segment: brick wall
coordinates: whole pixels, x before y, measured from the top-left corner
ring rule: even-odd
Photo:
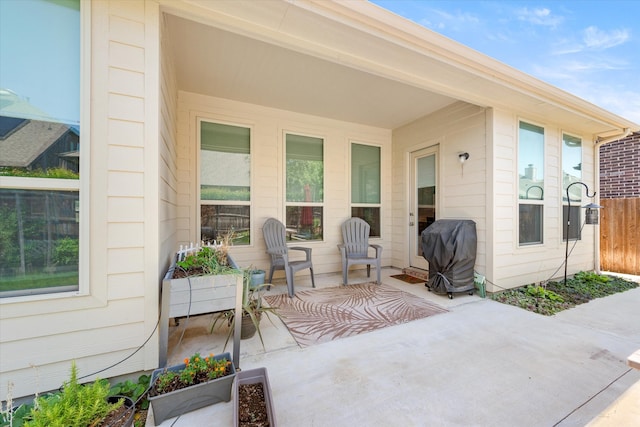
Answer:
[[[624,139],[600,146],[600,199],[623,198],[635,198],[640,197],[640,132],[637,132]]]

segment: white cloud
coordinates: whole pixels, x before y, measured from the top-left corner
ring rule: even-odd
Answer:
[[[533,75],[585,100],[634,122],[640,123],[640,92],[625,89],[624,85],[619,85],[619,80],[629,80],[623,76],[616,74],[617,78],[608,73],[602,74],[596,74],[599,78],[585,78],[586,71],[597,71],[598,64],[594,65],[577,62],[570,63],[537,65],[533,66],[531,71]]]
[[[619,70],[627,68],[622,64],[617,64],[612,61],[609,61],[605,59],[599,59],[601,60],[581,61],[576,60],[572,61],[569,61],[564,64],[564,68],[572,72],[584,71],[603,70]]]
[[[590,49],[599,50],[610,48],[625,43],[630,37],[629,31],[625,29],[621,30],[603,31],[594,26],[588,26],[583,32],[583,41],[586,47]]]
[[[587,100],[597,105],[636,123],[640,123],[640,93],[636,92],[615,90],[606,86],[596,88],[590,87],[580,94]]]
[[[458,31],[468,29],[468,26],[473,26],[480,23],[480,19],[475,15],[465,12],[456,11],[455,13],[451,13],[436,9],[431,9],[425,13],[429,16],[424,18],[419,23],[430,28],[439,30],[450,29]]]
[[[531,24],[544,26],[555,27],[562,23],[564,20],[563,16],[554,15],[549,8],[536,8],[534,9],[524,8],[516,11],[516,15],[519,20],[531,23]]]

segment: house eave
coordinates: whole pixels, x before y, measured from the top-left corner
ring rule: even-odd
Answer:
[[[272,0],[252,1],[158,0],[165,12],[317,58],[433,93],[485,107],[510,109],[520,113],[532,112],[541,119],[561,123],[575,131],[592,134],[594,141],[599,134],[620,133],[627,128],[634,130],[640,129],[639,125],[434,32],[367,1],[340,2],[321,0]],[[415,118],[407,117],[407,122]]]

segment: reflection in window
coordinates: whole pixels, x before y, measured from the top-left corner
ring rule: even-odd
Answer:
[[[79,196],[77,191],[53,191],[0,189],[0,276],[0,296],[10,296],[59,291],[78,290],[79,220]]]
[[[2,181],[0,188],[0,293],[1,297],[74,290],[78,290],[79,217],[80,127],[80,2],[76,0],[56,1],[33,0],[29,1],[0,1],[0,174]]]
[[[370,237],[380,237],[381,164],[380,147],[366,145],[354,143],[351,146],[351,216],[360,218],[366,221],[370,226]]]
[[[520,121],[519,125],[518,148],[518,187],[519,209],[519,245],[539,244],[543,242],[543,230],[542,226],[543,220],[544,182],[544,128]]]
[[[293,239],[300,240],[323,240],[323,215],[324,175],[323,146],[324,141],[320,138],[290,134],[286,134],[285,142],[286,148],[286,218],[285,223],[288,235]]]
[[[422,254],[422,248],[420,236],[426,228],[435,222],[436,218],[436,157],[433,153],[426,156],[418,158],[416,164],[417,208],[417,216],[418,226],[416,230],[418,238],[417,254]]]
[[[582,142],[580,138],[574,137],[563,133],[562,156],[562,171],[563,181],[562,185],[563,215],[563,240],[567,240],[567,211],[569,207],[567,199],[567,187],[572,183],[581,181],[582,177]],[[571,213],[569,229],[569,239],[572,240],[580,239],[581,211],[582,191],[583,187],[580,185],[575,185],[569,188],[571,207]]]
[[[519,239],[520,245],[531,244],[537,244],[542,243],[542,231],[543,227],[542,218],[543,209],[542,205],[526,204],[521,204],[519,207]]]
[[[207,242],[218,241],[222,240],[225,236],[230,235],[233,240],[233,244],[238,245],[249,244],[250,217],[250,206],[226,205],[203,205],[201,207],[201,240]]]
[[[200,126],[200,205],[201,239],[205,241],[220,240],[230,235],[234,245],[250,244],[250,169],[251,165],[250,144],[250,128],[201,121]]]

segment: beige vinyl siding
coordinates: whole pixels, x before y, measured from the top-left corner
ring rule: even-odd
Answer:
[[[88,263],[83,264],[79,294],[24,297],[2,301],[0,309],[0,385],[0,400],[5,400],[9,381],[13,386],[13,398],[56,389],[68,378],[72,360],[76,360],[80,376],[88,375],[124,359],[143,343],[155,326],[157,315],[157,272],[158,255],[155,250],[158,226],[153,214],[157,209],[157,127],[156,71],[158,28],[158,6],[147,2],[91,2],[91,59],[82,75],[91,82],[90,115],[84,115],[89,133],[84,140],[83,156],[91,155],[90,164],[82,178],[89,184],[81,195],[87,201],[90,215],[81,225],[89,230],[90,238],[82,242]],[[157,341],[151,340],[145,348],[120,365],[98,374],[102,378],[154,368],[158,362]],[[83,102],[89,102],[85,92]],[[94,379],[93,375],[82,380]]]
[[[251,193],[252,241],[250,245],[233,247],[231,253],[240,266],[268,269],[269,264],[261,229],[263,223],[269,216],[284,220],[284,165],[283,144],[285,132],[316,136],[324,139],[324,195],[324,241],[300,243],[313,249],[314,272],[317,274],[340,271],[340,260],[336,245],[341,241],[340,224],[350,216],[349,192],[350,166],[349,160],[350,144],[352,140],[362,141],[378,145],[382,147],[383,195],[382,239],[374,239],[385,247],[383,265],[389,265],[391,257],[389,243],[391,239],[390,212],[390,175],[391,143],[389,130],[333,120],[180,91],[178,99],[178,158],[185,160],[178,163],[178,170],[180,195],[178,211],[185,214],[180,219],[179,244],[198,240],[199,234],[196,204],[199,196],[196,184],[197,132],[197,118],[251,128]],[[277,272],[274,278],[283,278],[282,272]]]
[[[488,279],[487,290],[493,292],[553,278],[562,278],[564,271],[565,243],[562,239],[562,217],[561,154],[562,132],[566,131],[559,124],[541,122],[527,115],[518,115],[511,111],[494,110],[494,201],[493,268],[486,273]],[[532,121],[545,129],[545,182],[543,222],[543,244],[518,247],[517,149],[518,145],[517,130],[519,120]],[[575,248],[569,258],[568,273],[572,274],[581,270],[589,270],[594,268],[594,237],[598,227],[584,226],[582,240],[578,241]],[[593,192],[594,165],[593,150],[585,149],[583,153],[583,180]],[[590,137],[583,134],[582,141],[589,141]]]
[[[179,217],[178,199],[179,199],[177,143],[177,124],[178,120],[177,101],[178,92],[174,65],[171,61],[171,55],[162,54],[160,65],[160,94],[159,159],[159,207],[158,211],[159,229],[159,269],[158,274],[161,278],[169,267],[171,259],[177,248],[177,234]],[[169,41],[163,25],[161,25],[160,50],[164,53],[168,48]]]
[[[476,270],[484,272],[486,263],[486,199],[487,177],[489,172],[486,168],[486,112],[483,108],[462,102],[457,102],[441,110],[393,131],[393,213],[394,235],[392,264],[398,266],[406,266],[406,261],[409,257],[409,237],[408,233],[409,203],[409,153],[439,143],[438,201],[437,218],[470,219],[475,221],[478,238],[478,246],[476,262]],[[461,166],[458,157],[459,152],[469,152],[470,158]]]

